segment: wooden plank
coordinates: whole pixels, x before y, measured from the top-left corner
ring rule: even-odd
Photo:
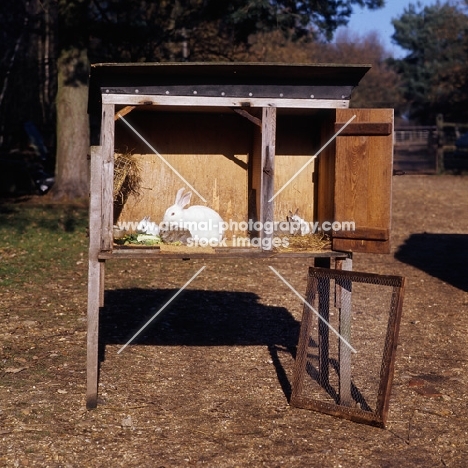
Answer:
[[[348,124],[344,130],[340,134],[340,136],[385,136],[392,135],[393,129],[393,125],[389,122],[384,122],[374,123],[365,122],[363,123],[352,123]],[[345,124],[343,123],[335,123],[335,132],[338,132]]]
[[[99,263],[100,271],[100,301],[99,305],[100,307],[104,307],[104,303],[105,283],[105,261],[101,259],[100,259]]]
[[[247,221],[248,207],[247,203],[249,178],[248,167],[252,149],[254,134],[258,128],[246,120],[232,113],[205,112],[166,112],[136,111],[130,115],[128,121],[159,153],[177,171],[205,198],[206,203],[193,192],[191,205],[205,205],[217,211],[226,222],[232,220],[236,222]],[[132,157],[140,168],[140,186],[139,195],[130,193],[119,213],[116,222],[139,222],[144,216],[150,216],[152,221],[158,223],[162,221],[166,209],[173,204],[178,190],[183,187],[190,191],[189,186],[168,166],[146,146],[144,142],[121,121],[116,126],[115,145],[119,148],[132,148]],[[242,237],[246,236],[245,230],[227,231],[228,238],[235,234]]]
[[[312,320],[314,317],[312,310],[304,303],[301,322],[299,337],[294,365],[292,383],[291,404],[295,405],[296,400],[300,399],[303,391],[304,381],[307,375],[307,359],[310,337],[311,339]],[[317,309],[316,301],[317,299],[317,279],[309,276],[308,278],[305,297],[308,304]]]
[[[279,112],[277,119],[275,168],[275,178],[274,182],[276,192],[281,191],[274,201],[275,221],[284,221],[289,213],[298,210],[299,216],[308,222],[315,220],[316,214],[314,210],[314,176],[317,166],[317,159],[311,161],[315,151],[320,147],[320,134],[319,130],[322,124],[320,117],[316,112],[305,112],[300,115],[283,114]]]
[[[388,229],[368,227],[362,227],[352,230],[348,231],[344,230],[336,231],[332,231],[333,238],[347,239],[351,239],[376,240],[385,241],[390,238],[390,230]]]
[[[384,422],[380,420],[380,418],[372,413],[355,408],[351,408],[343,407],[338,405],[317,400],[313,400],[303,397],[296,397],[294,401],[294,406],[315,411],[349,420],[354,422],[367,424],[375,427],[384,428],[385,426]]]
[[[317,169],[315,176],[314,193],[314,210],[317,214],[317,220],[321,223],[334,220],[334,201],[335,179],[335,151],[336,142],[334,141],[324,149],[320,154],[317,159],[316,165]],[[319,148],[323,146],[331,137],[334,133],[335,111],[327,111],[322,114],[322,123],[320,127],[320,144]],[[311,132],[315,130],[311,128]]]
[[[322,259],[327,260],[330,258],[343,257],[344,253],[333,251],[309,252],[285,252],[263,251],[257,248],[252,248],[248,249],[242,248],[237,249],[233,248],[219,249],[215,249],[215,254],[197,253],[195,248],[193,252],[176,253],[176,252],[161,253],[159,249],[143,248],[136,249],[132,247],[124,249],[119,246],[114,246],[113,251],[99,252],[99,259],[105,260],[114,259],[166,259],[170,258],[175,259],[196,259],[207,258],[211,259],[222,258],[239,258],[268,259],[272,260],[276,259],[299,258]]]
[[[350,348],[343,340],[350,344],[351,344],[352,307],[352,282],[348,279],[336,279],[336,289],[335,293],[339,301],[339,333],[344,340],[339,339],[339,389],[340,405],[347,406],[353,406],[353,401],[351,389],[352,381],[352,353]],[[341,270],[352,270],[352,260],[348,258],[344,260],[336,261]]]
[[[100,87],[106,94],[147,95],[164,95],[192,97],[221,97],[240,98],[249,97],[283,99],[343,99],[349,99],[353,89],[353,85],[340,83],[334,85],[326,84],[294,82],[294,84],[278,83],[259,83],[247,82],[213,83],[212,78],[209,79],[210,84],[192,81],[191,77],[186,77],[189,81],[182,83],[168,82],[158,83],[156,78],[150,85],[136,85],[130,81],[125,85]]]
[[[260,220],[263,224],[263,229],[261,235],[262,248],[265,250],[270,250],[273,248],[271,243],[273,236],[273,230],[265,229],[266,223],[272,223],[274,220],[274,200],[270,201],[274,194],[274,165],[276,150],[276,108],[271,108],[267,107],[262,109],[262,141],[261,156],[262,160],[261,177],[261,191]]]
[[[353,221],[357,230],[363,235],[366,229],[371,236],[364,239],[346,238],[339,233],[340,238],[333,239],[333,248],[359,252],[374,253],[389,253],[390,249],[389,237],[386,232],[390,232],[391,216],[391,199],[393,151],[393,134],[386,136],[337,136],[336,141],[336,159],[334,187],[334,220],[340,222]],[[393,125],[393,109],[337,109],[336,114],[336,122],[345,124],[353,115],[357,115],[353,123],[387,123]],[[380,233],[378,240],[374,238],[376,233]],[[387,239],[381,241],[382,236]]]
[[[100,248],[100,244],[101,232],[100,228],[102,212],[102,178],[101,174],[102,168],[102,147],[91,147],[90,188],[89,229],[89,258],[88,281],[87,329],[87,382],[86,405],[88,409],[95,408],[97,404],[98,376],[98,342],[99,320],[99,308],[101,296],[100,292],[101,286],[101,274],[100,263],[98,259]]]
[[[390,252],[390,241],[369,240],[359,239],[342,239],[338,238],[336,239],[332,238],[332,247],[334,250],[338,250],[346,252],[362,252],[366,253],[387,254]]]
[[[212,107],[253,107],[300,108],[321,109],[328,108],[332,109],[345,108],[349,108],[349,100],[317,99],[301,99],[247,98],[213,97],[183,96],[169,96],[144,95],[112,94],[102,94],[102,104],[127,105],[135,105],[133,106],[149,105]]]
[[[102,109],[101,139],[102,157],[102,170],[101,174],[102,180],[102,213],[101,236],[101,250],[111,250],[113,243],[113,207],[114,203],[113,195],[114,173],[114,123],[115,106],[112,104],[103,104]]]
[[[115,121],[126,115],[132,111],[137,106],[126,106],[115,114],[114,119]]]
[[[246,110],[237,108],[233,108],[232,110],[237,113],[243,117],[248,119],[250,121],[256,125],[261,128],[262,124],[262,120],[254,116],[248,112]]]
[[[382,360],[381,377],[376,408],[376,413],[381,415],[382,423],[385,426],[387,420],[391,390],[393,381],[396,355],[402,311],[405,288],[405,278],[400,276],[400,285],[393,288],[392,296],[392,309],[390,312],[385,342],[386,344]]]

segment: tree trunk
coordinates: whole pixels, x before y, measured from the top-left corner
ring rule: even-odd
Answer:
[[[90,141],[89,119],[87,112],[88,91],[87,80],[89,68],[86,51],[73,49],[71,50],[63,51],[58,62],[58,89],[56,101],[57,117],[57,144],[55,184],[51,192],[52,197],[58,199],[75,199],[87,197],[89,188],[89,167],[87,157]]]

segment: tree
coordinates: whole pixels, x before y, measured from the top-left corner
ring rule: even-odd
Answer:
[[[38,6],[36,16],[43,18],[37,27],[44,40],[37,53],[49,58],[56,56],[57,75],[52,76],[47,68],[39,73],[41,90],[47,80],[50,84],[58,83],[56,104],[57,118],[56,184],[51,194],[57,198],[73,198],[86,197],[88,192],[87,155],[89,143],[89,126],[86,111],[88,60],[125,62],[146,61],[237,61],[241,55],[245,57],[253,44],[252,37],[259,32],[281,35],[291,42],[308,43],[314,40],[330,40],[336,28],[346,24],[355,6],[377,9],[383,6],[385,0],[341,0],[337,1],[311,0],[232,0],[228,2],[217,0],[29,0],[24,3]],[[13,16],[10,41],[14,41],[23,21],[24,2],[3,0],[13,7],[10,11],[19,11],[16,16],[0,14],[0,24],[6,25]],[[54,101],[44,92],[38,101],[43,103],[43,115],[55,115],[46,108]],[[282,59],[289,62],[289,56]]]
[[[87,55],[88,33],[86,28],[89,4],[87,0],[59,0],[57,6],[58,29],[59,39],[58,45],[59,55],[57,63],[58,83],[56,103],[57,109],[57,150],[56,159],[55,184],[51,192],[52,197],[60,199],[71,199],[87,197],[89,184],[87,155],[89,150],[90,137],[89,122],[87,113],[88,77],[89,64]],[[52,2],[48,1],[46,6],[52,8]]]
[[[313,57],[324,62],[366,64],[370,64],[372,67],[362,80],[357,88],[353,92],[350,105],[354,107],[381,108],[394,107],[398,113],[401,106],[402,98],[400,88],[400,79],[396,72],[387,65],[387,60],[391,54],[385,49],[376,32],[371,32],[363,36],[345,31],[338,34],[334,43],[330,44],[323,44],[315,43],[311,44]]]
[[[250,37],[250,48],[238,54],[239,61],[269,62],[322,63],[338,63],[371,64],[372,68],[364,77],[353,93],[350,105],[354,107],[393,107],[398,111],[402,105],[402,98],[400,88],[400,79],[397,73],[388,66],[386,61],[390,54],[381,43],[376,33],[372,33],[362,36],[345,31],[339,32],[334,43],[307,40],[305,37],[293,43],[277,30],[269,33],[260,33]]]
[[[392,37],[395,43],[410,53],[402,59],[392,61],[391,65],[402,76],[408,116],[422,123],[434,123],[437,114],[442,113],[449,119],[460,120],[468,117],[466,105],[468,98],[466,75],[467,69],[468,19],[459,6],[437,2],[435,5],[423,8],[410,4],[401,16],[393,21],[395,32]]]
[[[92,39],[89,52],[91,60],[143,61],[209,61],[234,60],[239,51],[249,49],[251,35],[278,31],[294,42],[302,38],[331,40],[337,27],[347,24],[355,5],[375,9],[384,6],[384,0],[345,0],[335,1],[313,0],[300,1],[294,0],[234,0],[227,2],[216,0],[162,0],[158,1],[114,0],[92,0],[90,6],[88,23]]]
[[[55,74],[54,31],[51,25],[53,19],[45,15],[40,0],[32,0],[25,2],[20,2],[12,0],[4,0],[3,7],[0,11],[0,92],[0,144],[10,150],[21,143],[16,136],[19,132],[25,121],[32,121],[42,133],[50,133],[50,128],[55,120],[54,107],[53,102],[56,92]],[[52,141],[47,141],[49,147]]]

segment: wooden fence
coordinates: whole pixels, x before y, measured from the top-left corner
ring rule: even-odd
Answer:
[[[457,148],[455,142],[463,134],[468,132],[468,123],[461,123],[445,122],[442,115],[438,115],[435,126],[412,126],[396,127],[394,131],[394,169],[410,173],[428,174],[448,172],[459,172],[468,171],[468,150]]]

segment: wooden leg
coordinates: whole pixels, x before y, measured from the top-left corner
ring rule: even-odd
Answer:
[[[101,296],[101,267],[100,262],[96,259],[89,259],[88,291],[87,328],[87,383],[86,406],[89,410],[97,407],[98,384],[98,344],[99,322],[99,308]]]
[[[99,305],[100,307],[104,307],[104,303],[105,281],[105,263],[104,259],[99,261],[100,271],[100,300]]]
[[[102,148],[98,146],[91,147],[90,193],[90,207],[89,234],[90,238],[89,251],[88,288],[87,329],[87,382],[86,405],[88,409],[96,408],[97,404],[98,382],[98,358],[99,308],[103,301],[104,279],[104,262],[99,262],[98,257],[101,246],[102,198]]]
[[[340,335],[346,342],[351,344],[351,329],[352,313],[351,304],[352,284],[350,280],[343,280],[336,284],[336,294],[337,306],[339,309],[339,331]],[[352,355],[350,347],[341,339],[339,341],[339,385],[340,405],[347,406],[352,406],[353,400],[351,390],[351,359]],[[352,261],[349,257],[345,259],[336,261],[336,269],[348,270],[352,270]]]
[[[311,334],[312,316],[312,312],[308,306],[304,304],[299,337],[296,354],[292,383],[291,404],[295,404],[301,396],[303,388],[304,379],[306,375],[307,357],[308,350]],[[306,299],[309,304],[314,305],[317,292],[317,286],[315,278],[309,278],[308,279],[306,293]]]

